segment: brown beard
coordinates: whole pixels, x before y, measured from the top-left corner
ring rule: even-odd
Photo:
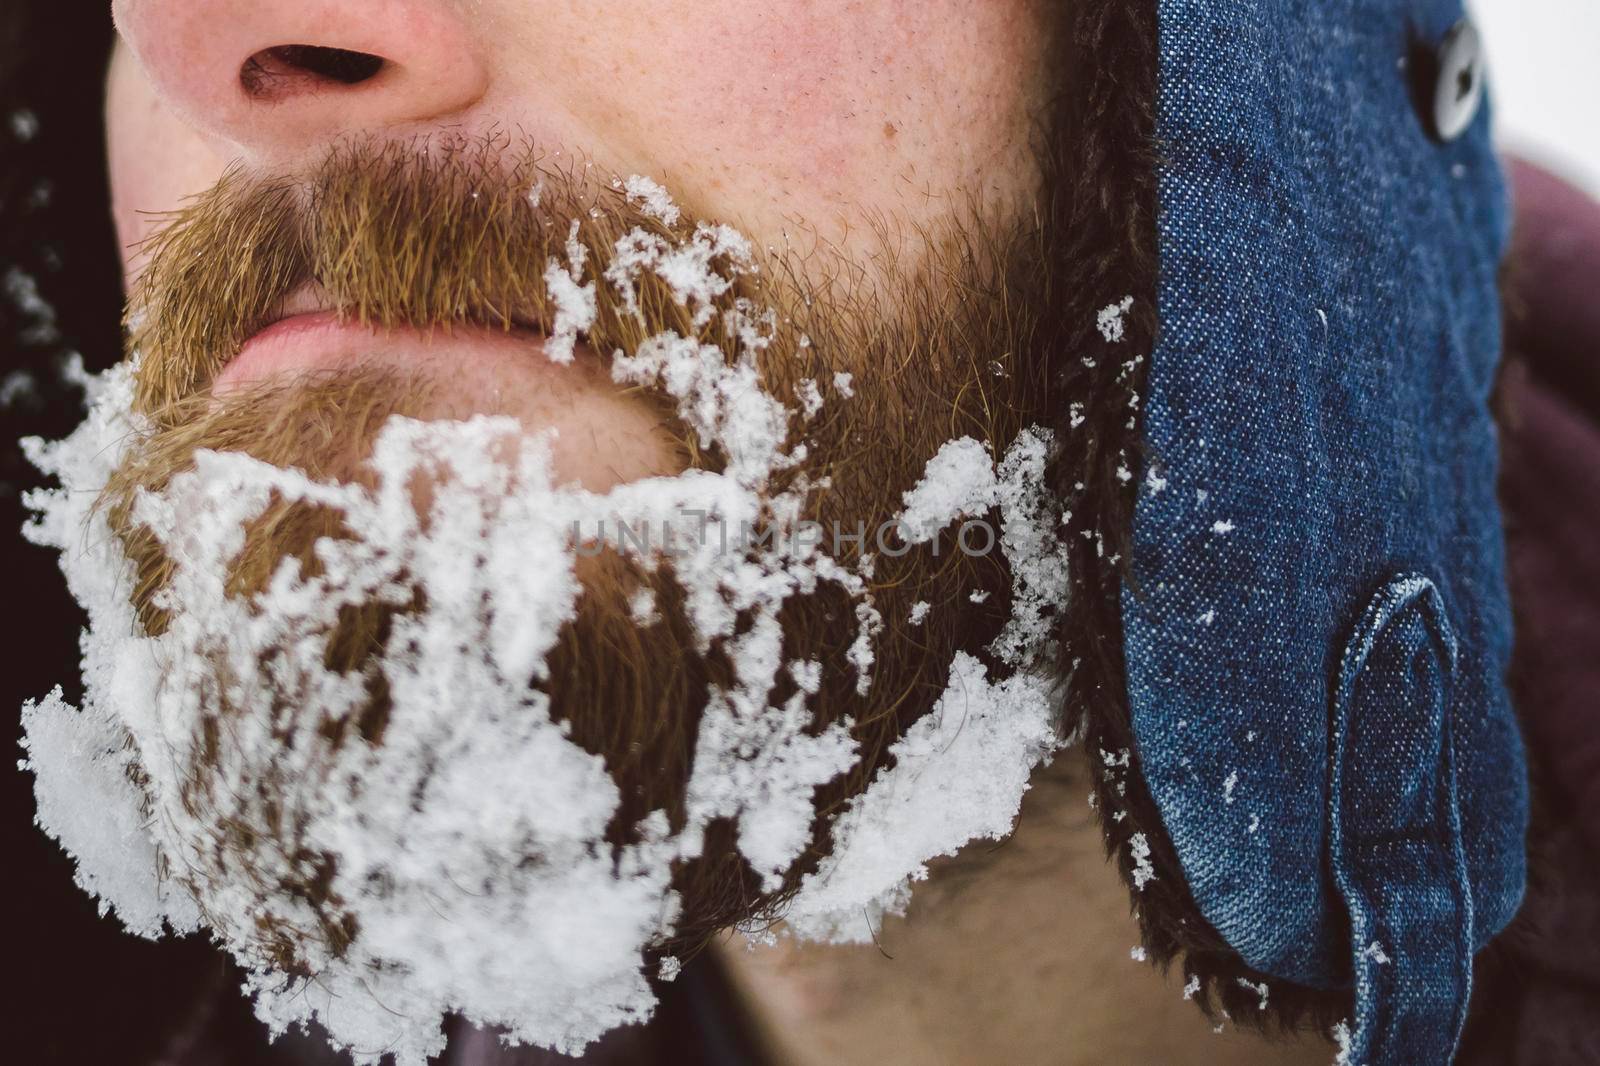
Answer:
[[[635,228],[673,239],[689,233],[637,210],[615,186],[541,168],[532,156],[492,143],[446,149],[341,149],[306,183],[228,178],[176,216],[150,243],[150,259],[129,308],[138,407],[155,428],[108,485],[104,502],[139,576],[132,598],[150,634],[168,624],[161,597],[174,565],[154,535],[131,519],[136,493],[164,488],[202,448],[238,452],[329,480],[360,480],[370,443],[389,415],[438,415],[427,378],[363,372],[281,381],[218,398],[209,386],[226,361],[296,286],[315,280],[341,314],[382,326],[445,327],[461,322],[552,331],[556,309],[543,279],[548,260],[564,260],[571,221],[599,277],[617,239]],[[893,517],[941,444],[965,435],[988,443],[996,459],[1024,426],[1047,421],[1051,233],[1027,212],[998,218],[974,205],[935,234],[918,234],[916,262],[898,261],[889,231],[870,265],[827,251],[822,263],[772,253],[714,301],[718,311],[772,307],[780,324],[758,359],[766,391],[787,400],[803,382],[852,373],[854,395],[804,426],[809,460],[777,476],[779,489],[809,478],[809,516],[827,529],[872,530]],[[1010,617],[1010,571],[998,551],[968,556],[949,534],[897,557],[846,539],[833,553],[847,569],[876,553],[870,593],[885,622],[865,696],[846,657],[856,632],[851,598],[825,589],[789,601],[782,610],[783,659],[822,663],[821,688],[810,702],[817,731],[848,718],[861,755],[854,768],[816,791],[810,845],[776,891],[765,891],[736,846],[734,823],[712,823],[702,855],[674,871],[684,908],[664,952],[691,953],[719,928],[771,918],[830,848],[829,818],[889,761],[888,748],[941,694],[958,650],[983,658],[997,677],[1009,671],[984,650]],[[583,567],[584,593],[539,682],[576,743],[604,758],[623,795],[608,836],[615,847],[632,843],[642,817],[659,809],[680,829],[699,720],[709,692],[731,685],[731,666],[721,643],[699,652],[669,567],[650,572],[609,552]],[[336,954],[359,930],[332,888],[339,857],[305,847],[296,787],[270,760],[256,768],[250,815],[230,817],[180,865],[203,905],[207,879],[256,885],[259,949],[287,970],[299,967],[309,937]],[[347,610],[324,639],[326,668],[363,677],[369,698],[360,712],[317,723],[331,751],[355,737],[381,745],[391,706],[377,662],[397,613],[426,609],[426,591],[417,587],[412,603]],[[314,573],[318,538],[354,536],[335,511],[279,502],[254,522],[227,578],[232,596],[258,593],[287,557]],[[589,343],[598,352],[633,351],[645,337],[670,329],[739,356],[718,315],[704,327],[656,275],[639,278],[636,315],[603,283]],[[210,808],[208,765],[240,705],[221,695],[250,680],[225,677],[203,707],[184,803],[197,814]],[[661,402],[662,422],[688,466],[717,469],[726,458],[687,434]],[[641,628],[628,605],[642,583],[652,588],[662,623]],[[275,714],[322,714],[282,688],[263,692]],[[313,907],[317,928],[290,921],[273,900],[287,895]],[[266,883],[251,871],[288,866],[295,875]],[[777,705],[796,690],[785,673],[769,697]],[[932,605],[922,626],[904,624],[918,600]]]

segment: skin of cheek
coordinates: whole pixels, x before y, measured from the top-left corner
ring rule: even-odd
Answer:
[[[174,116],[158,98],[126,47],[119,44],[114,51],[107,78],[106,105],[106,132],[113,220],[123,257],[125,283],[131,284],[142,262],[138,245],[162,224],[161,214],[179,207],[185,198],[210,188],[224,174],[231,158],[226,150],[212,144]]]
[[[1032,123],[1052,84],[1050,16],[1036,0],[1004,0],[975,4],[960,0],[772,0],[761,4],[640,0],[621,8],[559,5],[541,12],[536,35],[525,22],[503,26],[507,47],[549,74],[563,108],[598,135],[596,147],[619,169],[655,175],[696,212],[731,222],[767,245],[800,227],[851,252],[869,250],[871,221],[893,218],[915,227],[929,223],[978,194],[989,204],[1013,203],[1031,192],[1038,176],[1029,151]],[[537,104],[525,97],[509,106],[519,113]]]

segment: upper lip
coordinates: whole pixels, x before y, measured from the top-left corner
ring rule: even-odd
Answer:
[[[246,341],[281,321],[297,316],[327,312],[334,310],[319,286],[307,284],[296,288],[281,302],[275,310],[258,321],[248,333]]]
[[[244,343],[276,324],[290,318],[314,314],[335,312],[339,311],[318,283],[308,282],[294,288],[278,305],[273,311],[255,322],[246,335]],[[510,331],[522,333],[543,333],[538,323],[519,315],[512,315],[509,322]],[[505,324],[504,320],[492,318],[481,324],[499,328]],[[461,325],[469,324],[464,320]]]

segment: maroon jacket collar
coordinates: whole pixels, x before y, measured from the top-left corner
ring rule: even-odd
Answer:
[[[1506,524],[1509,578],[1517,631],[1510,678],[1513,698],[1526,741],[1533,789],[1527,895],[1515,921],[1479,958],[1472,1018],[1463,1039],[1457,1066],[1537,1066],[1600,1062],[1600,206],[1554,176],[1525,164],[1512,165],[1517,219],[1506,283],[1507,359],[1498,396],[1503,462],[1499,488]]]
[[[1537,767],[1582,817],[1589,844],[1600,852],[1600,205],[1544,171],[1520,163],[1512,167],[1518,214],[1507,286],[1508,368],[1502,383],[1503,470],[1500,493],[1506,517],[1511,586],[1518,627],[1513,673],[1518,712]]]

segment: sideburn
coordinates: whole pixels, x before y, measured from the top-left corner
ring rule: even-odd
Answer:
[[[1134,300],[1120,344],[1105,344],[1087,307],[1060,321],[1059,347],[1086,357],[1065,364],[1053,405],[1054,423],[1066,445],[1053,482],[1068,507],[1096,517],[1098,537],[1068,536],[1073,592],[1056,629],[1069,662],[1064,713],[1080,726],[1092,763],[1101,765],[1101,753],[1130,757],[1126,772],[1093,777],[1107,855],[1123,877],[1149,958],[1163,969],[1181,958],[1186,982],[1195,982],[1194,999],[1205,1013],[1264,1030],[1314,1028],[1323,1033],[1352,1012],[1350,991],[1309,988],[1266,975],[1250,967],[1201,914],[1141,769],[1127,691],[1121,600],[1131,554],[1134,504],[1144,471],[1141,399],[1158,330],[1158,169],[1161,147],[1155,136],[1160,40],[1156,0],[1082,0],[1072,17],[1072,67],[1082,75],[1058,105],[1057,169],[1064,177],[1052,202],[1061,241],[1059,284],[1063,304],[1076,292],[1095,292],[1102,306],[1130,294]],[[1142,834],[1152,877],[1138,877],[1131,840]],[[1271,1001],[1267,1007],[1247,984],[1271,983]],[[1074,429],[1073,402],[1084,419]]]

